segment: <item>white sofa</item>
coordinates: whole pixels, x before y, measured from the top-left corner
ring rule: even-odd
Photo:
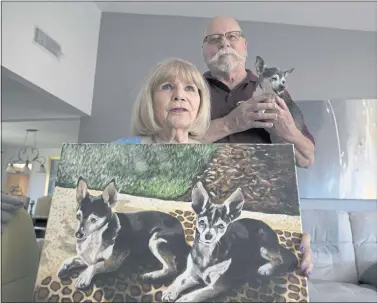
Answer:
[[[365,270],[377,262],[377,211],[359,212],[348,212],[328,210],[301,210],[303,230],[310,233],[312,241],[311,244],[314,260],[314,268],[308,284],[309,298],[310,302],[377,302],[377,290],[374,286],[367,284],[358,284],[360,277]]]

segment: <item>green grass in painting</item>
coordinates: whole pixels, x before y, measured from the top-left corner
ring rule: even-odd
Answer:
[[[67,144],[63,146],[57,177],[56,186],[68,188],[75,188],[78,176],[84,177],[87,181],[90,189],[102,190],[112,179],[116,178],[117,188],[120,193],[165,199],[173,199],[185,194],[191,184],[204,169],[217,148],[217,145],[152,145],[90,144]]]

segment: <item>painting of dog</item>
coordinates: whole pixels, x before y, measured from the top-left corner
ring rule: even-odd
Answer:
[[[306,280],[299,268],[302,255],[299,249],[302,235],[293,146],[285,144],[260,145],[247,144],[172,145],[105,144],[65,144],[62,149],[57,177],[34,294],[34,302],[83,302],[87,301],[116,302],[252,302],[309,301]]]

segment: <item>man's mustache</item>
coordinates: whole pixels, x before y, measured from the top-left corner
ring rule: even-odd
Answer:
[[[227,55],[232,55],[238,59],[240,59],[241,60],[246,58],[246,55],[245,57],[240,55],[235,51],[232,49],[220,49],[213,57],[208,60],[208,63],[215,63],[219,60],[220,56]]]

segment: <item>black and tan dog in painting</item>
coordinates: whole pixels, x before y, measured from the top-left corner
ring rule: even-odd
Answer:
[[[175,279],[162,295],[163,301],[188,302],[201,302],[213,299],[226,291],[237,288],[251,279],[269,278],[293,271],[298,263],[296,256],[289,250],[280,245],[277,235],[271,227],[262,221],[248,218],[240,218],[244,202],[244,198],[241,188],[236,189],[223,204],[212,204],[210,198],[202,183],[198,182],[192,191],[192,207],[196,214],[196,230],[194,243],[188,257],[186,270]]]
[[[130,257],[134,260],[145,261],[144,256],[150,254],[159,264],[161,268],[142,274],[141,278],[145,280],[153,280],[167,278],[173,278],[181,272],[185,265],[189,247],[185,240],[183,228],[178,219],[166,213],[157,211],[140,211],[132,213],[119,213],[112,210],[118,201],[115,180],[111,181],[99,196],[92,196],[88,191],[88,185],[84,178],[80,177],[77,182],[76,193],[76,199],[78,204],[76,213],[78,225],[75,235],[76,239],[76,255],[65,260],[58,271],[58,277],[62,279],[67,276],[69,271],[80,267],[84,268],[76,282],[76,287],[80,289],[88,287],[95,276],[101,273],[109,273],[118,269],[122,263]]]

